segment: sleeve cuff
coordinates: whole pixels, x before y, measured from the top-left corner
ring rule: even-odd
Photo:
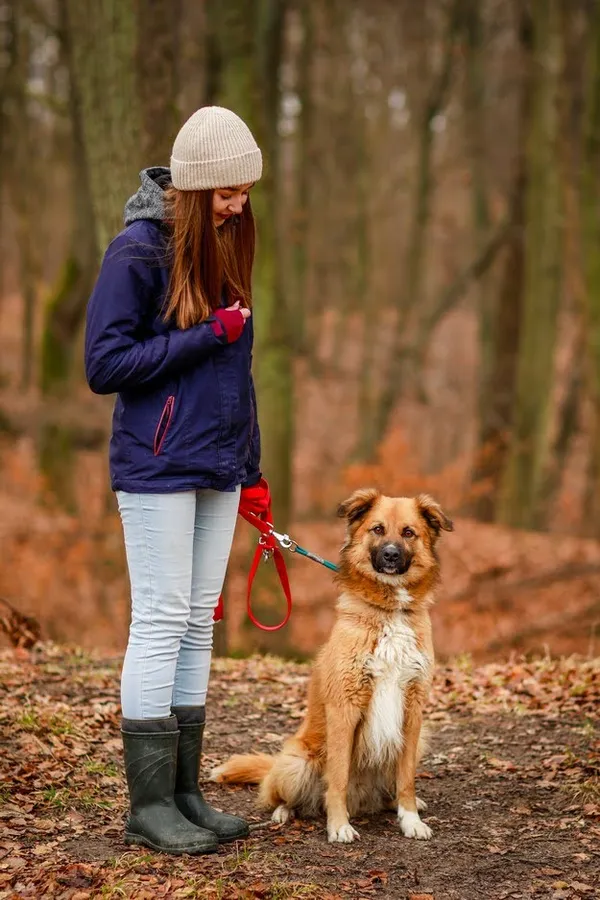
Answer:
[[[241,485],[242,488],[247,488],[255,486],[262,478],[262,472],[258,471],[257,473],[254,473],[247,478]]]

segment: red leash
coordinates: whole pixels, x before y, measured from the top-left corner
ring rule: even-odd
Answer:
[[[248,577],[247,598],[247,610],[248,616],[253,624],[263,631],[272,632],[279,630],[285,626],[289,620],[292,610],[292,598],[288,575],[283,555],[274,536],[271,507],[270,502],[268,509],[259,516],[245,509],[242,500],[239,510],[239,515],[261,532]],[[252,610],[251,593],[254,580],[261,558],[267,559],[273,558],[280,581],[286,598],[287,608],[285,617],[279,624],[271,626],[265,625],[257,620]],[[214,621],[219,621],[223,619],[223,600],[221,595],[214,613]]]

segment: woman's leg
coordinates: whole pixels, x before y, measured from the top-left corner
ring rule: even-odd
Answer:
[[[222,813],[212,808],[204,799],[198,785],[205,723],[205,701],[209,675],[213,629],[213,614],[223,583],[230,553],[239,502],[239,490],[234,493],[224,493],[205,490],[198,492],[196,509],[190,618],[187,631],[181,642],[173,698],[173,712],[178,721],[180,733],[177,761],[177,773],[175,791],[175,803],[186,818],[199,827],[209,829],[222,842],[243,838],[249,834],[248,824],[240,818]]]
[[[174,800],[180,735],[177,720],[170,710],[175,672],[181,637],[185,633],[190,613],[191,584],[196,493],[158,494],[134,494],[119,492],[117,496],[123,524],[132,596],[132,613],[129,640],[122,673],[121,690],[123,716],[121,729],[130,806],[125,832],[125,843],[143,845],[170,853],[201,853],[214,851],[219,844],[214,832],[198,827],[183,815]]]
[[[173,706],[203,706],[205,702],[209,677],[213,635],[213,614],[222,590],[233,539],[240,496],[239,488],[234,492],[220,492],[209,490],[199,490],[197,494],[193,546],[193,561],[191,581],[191,608],[187,630],[182,637],[177,665],[173,695]]]
[[[177,662],[182,638],[186,633],[190,616],[196,509],[196,491],[165,494],[137,494],[118,492],[117,497],[124,530],[127,559],[131,586],[132,610],[129,639],[121,677],[121,700],[123,716],[128,719],[148,719],[169,717]]]

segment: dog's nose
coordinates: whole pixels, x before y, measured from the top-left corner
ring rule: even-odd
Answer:
[[[382,558],[386,564],[394,564],[398,562],[400,558],[400,550],[394,545],[391,544],[386,546],[382,550]]]

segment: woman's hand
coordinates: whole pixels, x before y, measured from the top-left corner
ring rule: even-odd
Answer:
[[[263,476],[257,484],[247,487],[242,488],[240,504],[246,511],[254,514],[260,516],[268,512],[271,504],[271,496],[269,486],[267,481]]]
[[[237,302],[226,308],[220,308],[216,310],[214,314],[216,321],[211,324],[216,335],[219,337],[225,334],[227,343],[232,343],[239,339],[242,333],[246,320],[251,316],[251,310],[244,308],[240,308],[240,301],[235,301]]]

